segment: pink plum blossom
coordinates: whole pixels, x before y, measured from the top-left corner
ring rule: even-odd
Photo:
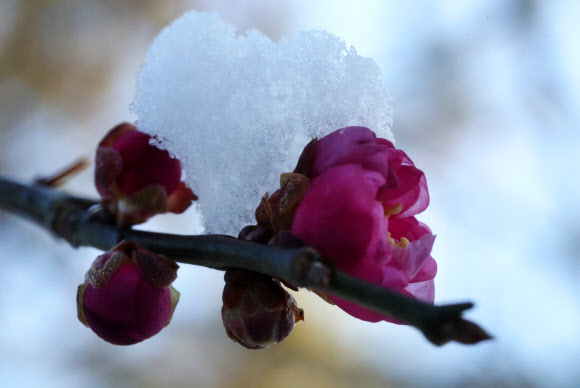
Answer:
[[[294,215],[291,231],[305,242],[333,261],[338,269],[351,275],[413,297],[432,303],[434,299],[434,282],[437,266],[430,254],[435,238],[427,226],[416,220],[413,216],[427,207],[429,199],[425,177],[404,152],[396,149],[390,141],[376,138],[374,132],[362,127],[349,127],[334,132],[315,143],[309,173],[311,187],[304,195]],[[330,299],[346,312],[360,319],[373,322],[383,320],[394,322],[392,318],[372,311],[329,294]]]

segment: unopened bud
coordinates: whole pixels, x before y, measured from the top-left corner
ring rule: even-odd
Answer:
[[[179,298],[179,293],[171,285],[177,275],[177,264],[165,257],[151,252],[132,242],[124,241],[105,254],[98,256],[85,276],[85,282],[78,287],[77,300],[78,317],[81,322],[92,329],[99,337],[115,345],[128,345],[138,343],[156,334],[169,324]]]
[[[223,293],[222,319],[228,336],[234,341],[249,349],[262,349],[272,344],[280,342],[289,335],[297,321],[304,319],[303,309],[298,308],[293,297],[281,287],[280,283],[268,276],[244,270],[227,270],[225,276],[226,283]]]
[[[181,165],[179,160],[171,157],[169,153],[150,144],[151,136],[141,132],[133,125],[126,123],[122,123],[110,130],[99,144],[96,155],[95,172],[95,182],[97,189],[103,200],[104,207],[114,216],[119,225],[128,226],[144,222],[154,215],[167,212],[178,213],[184,212],[197,197],[181,180]]]
[[[266,195],[262,200],[255,213],[256,219],[259,225],[275,233],[281,230],[287,230],[291,227],[293,218],[297,208],[305,194],[310,189],[310,180],[304,175],[296,173],[285,173],[280,176],[280,189],[276,190],[271,196]]]

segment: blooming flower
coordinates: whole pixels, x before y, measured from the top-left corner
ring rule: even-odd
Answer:
[[[426,179],[423,172],[415,167],[410,158],[401,150],[396,149],[390,141],[381,138],[377,138],[374,132],[367,128],[361,127],[348,127],[336,131],[319,140],[314,147],[314,154],[309,173],[309,178],[315,178],[332,167],[352,163],[357,164],[367,170],[376,171],[384,177],[385,183],[381,186],[377,195],[377,199],[383,206],[388,215],[398,218],[407,217],[420,213],[428,207],[429,201]]]
[[[228,270],[225,274],[226,283],[223,293],[222,319],[227,334],[232,340],[249,349],[261,349],[275,343],[280,342],[290,334],[296,321],[303,320],[303,310],[298,308],[293,297],[280,286],[279,282],[274,280],[270,277],[257,273],[243,270]]]
[[[79,286],[77,296],[78,317],[81,322],[92,329],[102,339],[116,345],[128,345],[138,343],[156,334],[169,324],[180,295],[170,284],[176,279],[177,264],[163,256],[155,254],[134,243],[124,241],[105,254],[98,256],[85,276],[85,282]]]
[[[359,278],[432,303],[434,298],[434,278],[437,266],[430,254],[435,238],[427,226],[417,221],[413,216],[427,208],[429,199],[425,177],[404,152],[395,148],[392,143],[384,139],[378,139],[371,130],[361,127],[349,127],[334,132],[314,143],[308,163],[300,166],[311,180],[310,188],[304,195],[293,217],[291,231],[334,262],[338,269]],[[329,295],[330,299],[349,314],[361,319],[374,322],[381,320],[394,321],[389,317],[379,314],[345,300]]]
[[[96,155],[95,184],[106,208],[113,214],[120,225],[132,225],[144,222],[153,215],[167,212],[180,213],[184,212],[197,197],[181,180],[181,165],[179,160],[171,157],[167,151],[158,148],[150,144],[151,137],[137,130],[136,126],[126,123],[122,123],[110,130],[99,144]]]

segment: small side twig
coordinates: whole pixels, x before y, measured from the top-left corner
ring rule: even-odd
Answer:
[[[49,176],[41,177],[35,179],[35,183],[47,186],[56,188],[62,186],[69,179],[74,175],[79,173],[86,168],[89,164],[88,160],[84,158],[79,159],[55,174]]]
[[[237,268],[263,273],[295,285],[335,295],[393,317],[420,330],[428,340],[437,345],[442,345],[450,341],[471,344],[492,338],[477,325],[462,318],[462,313],[474,305],[469,303],[434,306],[364,281],[327,266],[316,251],[312,247],[288,248],[268,246],[246,241],[223,235],[204,235],[188,236],[140,231],[118,227],[94,212],[95,201],[72,196],[43,185],[26,185],[0,177],[0,208],[29,218],[67,241],[73,246],[90,246],[103,250],[108,250],[124,239],[131,240],[153,251],[167,256],[179,262],[222,270]]]

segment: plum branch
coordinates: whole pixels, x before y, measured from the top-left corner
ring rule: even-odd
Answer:
[[[492,337],[474,323],[462,318],[462,313],[474,306],[471,302],[436,306],[400,294],[348,275],[327,265],[314,248],[288,248],[268,246],[242,240],[226,235],[179,235],[140,231],[119,227],[101,215],[97,201],[70,195],[42,184],[23,184],[0,176],[0,208],[27,218],[64,239],[73,247],[90,246],[106,251],[125,239],[133,241],[157,253],[165,255],[178,262],[222,270],[236,268],[259,272],[297,286],[332,294],[393,317],[420,330],[430,342],[439,346],[451,341],[467,344],[474,344]]]

